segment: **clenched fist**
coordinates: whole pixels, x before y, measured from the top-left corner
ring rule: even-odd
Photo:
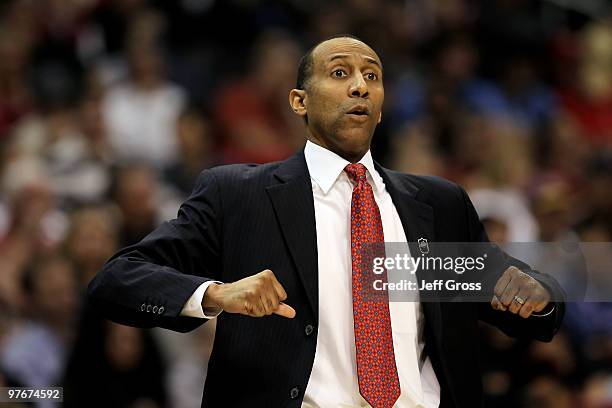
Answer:
[[[282,302],[288,297],[285,291],[270,269],[264,271],[232,283],[218,284],[212,283],[206,291],[202,304],[205,309],[222,309],[226,312],[233,313],[237,313],[254,317],[261,317],[266,315],[275,314],[289,318],[295,317],[296,312],[292,307]]]
[[[514,314],[519,314],[522,318],[527,318],[534,312],[540,312],[547,306],[550,300],[550,295],[546,289],[534,278],[515,267],[508,267],[496,284],[494,291],[494,295],[491,304],[494,309],[504,311],[508,310]]]

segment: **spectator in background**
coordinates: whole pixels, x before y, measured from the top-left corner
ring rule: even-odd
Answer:
[[[15,324],[16,317],[13,309],[0,297],[0,350],[4,350],[6,346],[6,341]],[[11,379],[7,377],[1,364],[0,365],[0,387],[4,387],[12,385],[17,385],[17,383]]]
[[[60,104],[22,122],[21,126],[15,129],[14,138],[8,150],[13,154],[41,158],[44,162],[49,179],[49,187],[64,206],[71,207],[80,204],[94,202],[101,199],[109,187],[110,179],[105,163],[98,159],[92,145],[84,134],[77,106]]]
[[[536,183],[543,178],[559,177],[567,181],[571,186],[573,191],[578,191],[585,186],[585,181],[587,164],[591,158],[591,148],[589,143],[581,133],[578,125],[566,114],[562,114],[558,113],[555,117],[551,118],[548,134],[543,137],[542,151],[540,156],[539,171],[535,178]]]
[[[573,207],[570,202],[571,196],[571,191],[570,187],[566,181],[558,177],[543,180],[538,184],[534,186],[531,195],[532,207],[540,228],[539,240],[543,242],[549,242],[560,241],[567,239],[568,235],[572,234],[572,226],[577,220],[572,218],[576,215],[572,213]]]
[[[167,379],[170,400],[172,408],[190,408],[199,406],[204,389],[204,385],[201,379],[206,377],[208,363],[212,349],[216,323],[213,321],[209,328],[205,326],[200,329],[188,334],[180,334],[179,337],[185,337],[185,344],[180,348],[179,352],[170,359],[171,363],[169,367]]]
[[[176,150],[175,123],[186,102],[184,91],[166,80],[164,70],[163,53],[155,38],[156,25],[161,24],[152,13],[148,18],[143,18],[139,25],[135,25],[127,46],[127,59],[130,72],[127,80],[111,88],[104,99],[103,110],[105,125],[108,129],[110,142],[119,161],[128,160],[136,160],[147,163],[160,170],[171,163],[176,159]]]
[[[532,56],[520,53],[508,56],[508,61],[504,64],[500,74],[497,104],[490,100],[488,105],[480,107],[483,111],[497,114],[512,120],[524,128],[537,130],[548,123],[557,109],[557,101],[551,89],[539,79],[539,73],[535,64],[537,56]],[[529,136],[538,136],[535,132]]]
[[[593,156],[587,171],[587,176],[590,181],[587,193],[589,210],[593,218],[597,219],[608,232],[601,237],[608,237],[612,236],[612,150],[610,151],[603,151]],[[608,241],[611,239],[603,239],[600,241]]]
[[[527,129],[547,119],[553,107],[547,98],[541,95],[545,93],[534,78],[535,74],[528,63],[520,64],[525,60],[517,59],[514,65],[508,65],[501,82],[503,86],[482,76],[478,70],[480,55],[468,33],[460,32],[443,32],[431,42],[432,54],[432,62],[431,71],[426,76],[405,72],[399,78],[395,88],[391,90],[390,97],[393,102],[389,112],[394,128],[401,127],[402,123],[425,119],[429,122],[430,132],[440,150],[452,162],[457,153],[466,155],[482,153],[466,148],[457,137],[457,133],[470,118],[477,118],[490,123],[499,121],[504,124]]]
[[[474,206],[480,218],[487,227],[487,231],[491,240],[498,243],[509,242],[534,242],[538,240],[538,226],[535,218],[529,209],[527,201],[519,190],[499,189],[477,189],[470,192],[470,196],[473,201]],[[491,236],[495,235],[497,239]]]
[[[448,88],[442,93],[455,94],[459,102],[465,103],[468,109],[486,116],[490,116],[513,122],[517,125],[525,128],[538,127],[547,121],[555,110],[555,102],[551,91],[539,81],[537,72],[534,66],[532,57],[519,53],[503,55],[507,62],[501,65],[500,72],[495,74],[500,79],[493,81],[479,76],[477,70],[480,55],[470,39],[457,34],[441,39],[441,43],[436,60],[438,78],[433,79],[439,81]]]
[[[157,202],[159,187],[156,174],[151,168],[145,165],[134,164],[119,169],[115,181],[114,199],[118,206],[121,216],[119,239],[120,246],[128,245],[137,242],[154,229],[158,222],[159,211]]]
[[[20,284],[24,270],[34,254],[39,255],[49,254],[61,244],[67,224],[64,213],[55,207],[55,198],[50,188],[50,180],[42,163],[34,158],[17,157],[10,160],[5,166],[1,185],[8,221],[7,225],[8,229],[0,232],[0,297],[15,309],[22,307],[23,300]]]
[[[491,241],[499,244],[503,244],[508,242],[508,225],[505,220],[498,218],[491,217],[487,218],[481,218],[481,221],[487,232],[488,237]]]
[[[612,375],[609,370],[601,370],[594,373],[594,375],[588,379],[580,396],[581,407],[586,408],[596,408],[612,406],[612,393],[609,392],[612,387]]]
[[[523,190],[528,184],[533,174],[534,166],[532,149],[532,142],[528,137],[525,129],[514,122],[478,114],[471,114],[459,111],[456,115],[456,120],[452,122],[454,141],[452,145],[446,171],[451,179],[459,181],[469,190],[480,188],[504,188],[518,190]]]
[[[145,164],[137,163],[132,163],[118,168],[115,175],[112,198],[119,210],[119,246],[124,246],[139,241],[161,222],[173,216],[176,212],[180,203],[180,197],[176,195],[176,192],[160,182],[160,175],[151,167]]]
[[[124,50],[125,40],[130,31],[130,26],[141,13],[147,9],[149,1],[145,0],[111,0],[96,2],[96,11],[91,15],[92,35],[100,36],[95,41],[101,44],[105,55],[115,55]]]
[[[452,134],[453,125],[456,121],[456,106],[463,106],[463,91],[483,83],[476,75],[476,68],[478,60],[478,52],[466,36],[441,35],[432,43],[433,53],[432,63],[427,76],[412,72],[412,67],[405,68],[394,87],[390,88],[390,95],[391,105],[388,109],[390,118],[396,128],[401,127],[404,122],[427,118],[431,123],[431,130],[437,144],[445,154],[453,146]]]
[[[34,262],[23,277],[23,286],[25,293],[24,310],[29,319],[14,327],[9,335],[3,348],[0,362],[4,371],[14,380],[23,386],[35,386],[39,387],[56,386],[62,378],[68,351],[72,344],[75,328],[73,322],[78,311],[77,290],[74,267],[66,258],[58,255],[52,255]]]
[[[27,33],[17,27],[12,27],[7,24],[0,26],[0,136],[0,143],[7,136],[12,126],[32,108],[33,101],[27,76],[28,72],[32,42]]]
[[[103,106],[106,89],[102,80],[100,71],[96,69],[90,69],[85,75],[85,92],[79,104],[79,111],[78,113],[80,125],[84,136],[88,143],[92,158],[103,163],[108,166],[112,164],[115,159],[110,142],[104,116]]]
[[[520,404],[525,408],[571,408],[576,406],[576,402],[573,400],[571,392],[563,383],[556,379],[547,376],[543,376],[538,378],[532,383],[527,386],[526,392]]]
[[[299,46],[288,35],[275,32],[263,34],[252,49],[247,73],[236,82],[231,82],[221,89],[214,108],[214,113],[218,122],[223,162],[227,163],[244,162],[260,163],[285,159],[303,143],[301,123],[288,107],[286,90],[292,88],[295,74],[294,70],[300,54]]]
[[[74,212],[71,216],[71,224],[65,242],[65,250],[76,267],[79,287],[84,288],[105,262],[117,250],[118,229],[119,223],[115,215],[110,209],[102,207],[85,207]]]
[[[191,108],[183,112],[179,117],[177,123],[177,131],[178,159],[164,171],[164,177],[167,183],[172,185],[179,190],[182,196],[185,197],[189,195],[193,188],[197,177],[201,171],[213,165],[216,160],[213,155],[213,148],[212,131],[210,121],[200,113],[198,109]]]
[[[100,200],[107,189],[110,182],[106,164],[101,161],[85,133],[84,129],[89,125],[88,131],[92,126],[86,119],[92,119],[92,115],[81,116],[80,105],[91,98],[82,89],[82,79],[78,71],[65,62],[52,60],[39,63],[33,73],[32,77],[37,103],[36,110],[24,117],[12,130],[10,139],[5,143],[7,154],[11,156],[25,156],[42,162],[49,179],[47,185],[56,196],[63,208]]]
[[[515,383],[516,374],[525,370],[521,367],[520,355],[525,351],[525,344],[507,336],[500,332],[484,324],[480,324],[479,327],[481,335],[479,344],[482,355],[482,373],[483,387],[485,391],[485,407],[508,408],[517,406],[517,392],[518,384]]]
[[[579,126],[583,134],[592,145],[602,147],[612,145],[612,28],[610,24],[612,15],[602,22],[591,22],[582,33],[577,46],[582,54],[576,65],[576,79],[570,88],[560,88],[560,96],[563,107]]]
[[[69,408],[91,407],[96,408],[162,408],[166,406],[166,390],[164,384],[164,378],[166,374],[165,365],[161,358],[158,347],[150,332],[143,330],[111,323],[91,314],[86,309],[79,328],[79,334],[69,360],[64,381],[64,407]]]
[[[431,122],[427,120],[420,120],[412,123],[408,123],[397,131],[393,136],[391,163],[391,168],[399,171],[422,175],[434,175],[443,176],[445,169],[444,160],[433,135],[433,131]]]

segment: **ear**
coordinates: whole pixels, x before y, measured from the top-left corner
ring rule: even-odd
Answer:
[[[377,123],[378,124],[380,124],[382,120],[382,112],[379,113],[379,117]]]
[[[292,89],[289,94],[289,103],[292,110],[298,115],[304,117],[307,113],[306,102],[307,98],[305,90],[296,89]]]

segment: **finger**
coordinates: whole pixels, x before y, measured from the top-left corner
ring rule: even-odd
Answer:
[[[550,296],[547,290],[543,288],[540,289],[534,297],[534,312],[541,312],[550,302]]]
[[[502,294],[507,286],[510,282],[512,277],[512,270],[513,269],[509,268],[504,271],[504,272],[500,278],[497,282],[494,288],[494,294],[500,299]]]
[[[494,295],[491,302],[491,307],[492,305],[493,309],[501,311],[505,311],[508,309],[504,306],[503,306],[499,300],[496,295]]]
[[[527,302],[530,296],[530,291],[528,286],[522,285],[517,293],[513,298],[509,307],[509,311],[514,314],[517,314]],[[520,298],[524,303],[520,303],[517,298]]]
[[[265,314],[265,310],[261,301],[259,298],[249,301],[245,307],[248,311],[248,315],[252,317],[260,317],[264,315]]]
[[[506,287],[500,297],[498,294],[498,296],[500,301],[505,307],[509,308],[511,305],[511,303],[519,291],[519,284],[518,280],[513,278]]]
[[[245,301],[243,305],[243,314],[248,315],[246,316],[251,316],[255,317],[256,315],[256,311],[251,302],[247,301]]]
[[[525,299],[525,304],[520,308],[519,315],[524,318],[528,318],[533,312],[537,310],[542,300],[540,288],[540,284],[534,279],[530,276],[525,286],[525,290],[526,296],[519,294],[519,296]]]
[[[244,314],[251,317],[261,317],[265,315],[266,315],[265,308],[262,301],[260,300],[254,301],[256,302],[245,301],[243,308],[244,312],[243,314]]]
[[[496,296],[494,295],[492,298],[490,303],[493,309],[498,310],[499,310],[499,306],[500,304]]]
[[[549,302],[550,304],[549,300],[536,300],[535,299],[534,304],[535,302],[533,310],[535,312],[540,312],[548,306]]]
[[[531,299],[522,306],[519,312],[519,315],[523,318],[529,318],[534,310],[534,303]]]
[[[278,296],[277,295],[275,291],[271,286],[270,288],[266,293],[264,298],[266,303],[266,310],[267,314],[271,314],[277,309],[279,302]]]
[[[259,299],[259,309],[261,313],[261,316],[269,315],[274,311],[270,309],[268,305],[267,298],[263,295],[261,295]]]
[[[270,305],[270,301],[266,295],[262,294],[260,297],[260,304],[262,305],[263,309],[264,315],[268,315],[271,314],[273,309],[272,309]]]
[[[261,290],[262,294],[262,298],[266,307],[266,314],[272,314],[277,307],[279,302],[285,299],[280,299],[280,296],[278,292],[277,286],[280,286],[274,275],[273,271],[267,269],[261,272],[263,274],[264,278],[262,282],[264,287]]]
[[[287,299],[287,294],[282,285],[278,281],[274,275],[272,278],[273,287],[278,297],[279,301],[283,301]]]
[[[256,274],[263,277],[267,277],[271,275],[273,276],[273,272],[269,269],[266,269]]]
[[[288,318],[294,318],[296,314],[296,311],[290,306],[284,303],[280,303],[278,307],[274,313],[281,316]]]

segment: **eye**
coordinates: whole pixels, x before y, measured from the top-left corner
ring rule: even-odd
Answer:
[[[374,73],[368,73],[364,76],[366,76],[366,79],[373,81],[378,79],[378,76]]]
[[[348,75],[346,73],[343,69],[337,69],[333,71],[332,75],[337,78],[342,78]]]

